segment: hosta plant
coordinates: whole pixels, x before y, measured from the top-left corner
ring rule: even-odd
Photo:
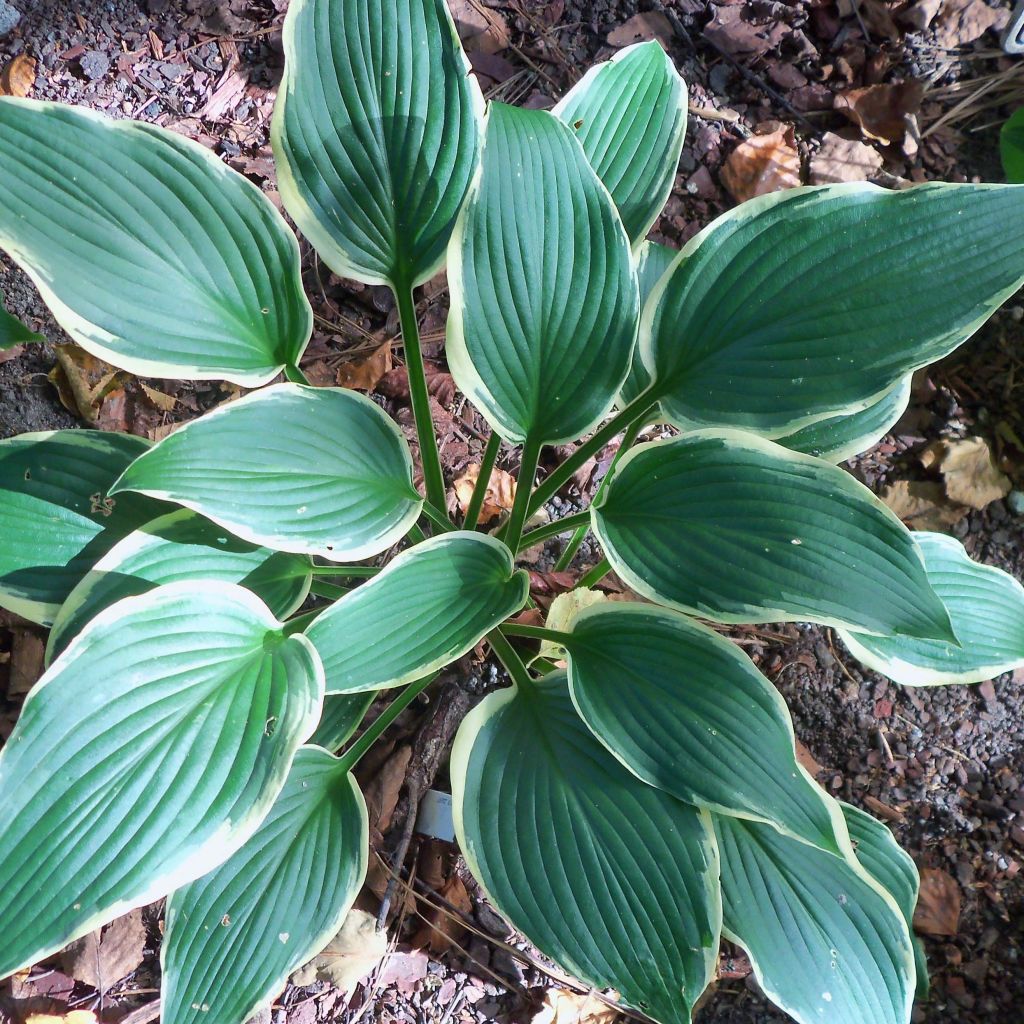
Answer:
[[[909,685],[978,681],[1024,662],[1024,591],[1004,573],[973,563],[952,538],[912,532],[837,463],[871,445],[907,406],[910,373],[964,343],[1024,278],[1024,188],[933,184],[893,193],[865,184],[796,189],[751,201],[717,219],[677,253],[645,239],[671,188],[685,133],[686,88],[658,44],[636,45],[589,71],[551,113],[483,101],[442,0],[293,0],[284,29],[286,67],[272,129],[281,198],[297,227],[335,273],[392,288],[397,302],[418,436],[423,493],[405,437],[377,404],[346,389],[309,387],[298,367],[312,327],[295,237],[267,197],[203,148],[169,131],[55,104],[0,99],[0,246],[29,274],[60,324],[81,347],[135,374],[191,380],[225,379],[252,391],[159,440],[81,430],[25,435],[0,441],[0,604],[51,629],[47,665],[0,757],[0,977],[37,962],[128,909],[166,896],[161,1015],[167,1024],[240,1024],[336,933],[367,870],[367,815],[351,769],[437,671],[483,643],[504,665],[512,685],[487,695],[461,726],[450,761],[457,836],[469,868],[514,927],[562,968],[660,1022],[686,1021],[714,975],[721,936],[746,948],[764,992],[800,1022],[905,1023],[927,977],[910,929],[917,872],[883,825],[823,792],[796,760],[791,720],[776,690],[715,624],[804,621],[835,627],[865,664]],[[493,429],[474,499],[462,522],[450,522],[419,346],[414,289],[445,267],[449,278],[448,361],[456,381]],[[582,587],[542,627],[521,619],[530,599],[521,552],[564,534],[563,566],[590,529],[604,553],[584,585],[613,569],[635,595],[631,602],[597,601]],[[621,433],[621,455],[589,511],[551,523],[536,515],[585,460]],[[508,520],[488,535],[476,523],[501,440],[518,447],[519,487]],[[575,453],[535,485],[544,449],[580,440]],[[400,687],[388,710],[358,731],[374,693]],[[634,444],[650,423],[675,425],[655,442]],[[304,608],[310,588],[331,603]]]

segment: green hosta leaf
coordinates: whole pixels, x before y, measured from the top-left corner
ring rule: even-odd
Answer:
[[[248,541],[279,550],[320,555],[333,560],[366,558],[383,550],[405,535],[418,516],[422,501],[412,485],[412,459],[407,445],[397,426],[373,402],[353,391],[282,384],[248,395],[174,431],[126,470],[113,492],[137,491],[174,501],[196,511]]]
[[[844,860],[783,836],[768,825],[715,815],[714,821],[721,857],[724,935],[747,949],[757,979],[768,997],[801,1024],[908,1024],[915,987],[914,959],[908,928],[893,898]]]
[[[309,741],[333,753],[338,752],[355,732],[376,696],[374,691],[356,693],[326,694],[320,721]]]
[[[234,585],[207,581],[200,587],[180,582],[122,602],[98,615],[59,657],[28,695],[21,717],[0,756],[0,977],[33,963],[133,907],[144,905],[191,881],[231,855],[255,830],[280,791],[297,747],[316,725],[323,693],[323,676],[317,655],[304,636],[284,637],[280,625],[253,594]]]
[[[921,558],[907,530],[891,511],[847,473],[824,462],[739,431],[696,431],[667,442],[643,444],[626,454],[592,512],[594,529],[613,567],[631,587],[647,597],[720,622],[810,621],[836,626],[854,623],[867,632],[952,638],[949,616],[928,582]]]
[[[579,438],[605,416],[626,376],[637,331],[638,292],[629,243],[610,197],[590,166],[571,130],[548,112],[524,110],[491,103],[480,178],[464,210],[452,239],[448,271],[451,295],[447,351],[452,372],[462,391],[472,398],[498,433],[509,442],[555,443]]]
[[[265,820],[245,845],[219,867],[171,895],[167,903],[166,928],[161,954],[163,980],[161,1018],[163,1024],[241,1024],[278,993],[290,973],[322,950],[339,929],[366,875],[368,841],[367,810],[352,775],[338,772],[338,760],[314,746],[298,750],[285,785]]]
[[[291,4],[284,26],[285,70],[273,123],[273,142],[281,194],[286,208],[325,261],[336,273],[363,281],[408,288],[429,278],[442,266],[453,226],[478,164],[484,102],[461,47],[444,0],[299,0]]]
[[[850,804],[840,803],[850,836],[856,845],[856,858],[874,879],[883,886],[895,900],[907,925],[913,946],[918,997],[923,998],[927,995],[929,984],[926,959],[922,943],[913,932],[913,918],[920,887],[919,873],[912,859],[898,844],[887,826],[862,810]]]
[[[686,86],[660,43],[653,41],[630,46],[617,52],[609,61],[593,66],[552,111],[575,131],[594,169],[611,193],[631,241],[635,244],[642,240],[660,213],[672,189],[685,135],[687,114]]]
[[[959,646],[936,640],[869,636],[843,629],[839,632],[848,649],[865,665],[903,685],[920,686],[974,683],[993,678],[1004,672],[1024,666],[1024,588],[1016,579],[999,569],[972,561],[959,541],[941,534],[918,532],[911,534],[923,558],[929,583],[947,608]]]
[[[283,619],[304,602],[311,582],[311,562],[307,556],[276,552],[233,537],[220,527],[187,510],[179,510],[144,525],[114,546],[72,590],[55,620],[48,640],[47,657],[51,660],[99,612],[125,597],[141,595],[160,585],[185,580],[218,580],[242,585],[260,597],[274,615]]]
[[[0,604],[26,618],[47,625],[52,623],[66,597],[92,566],[122,538],[143,523],[167,511],[168,505],[137,495],[108,496],[114,482],[132,461],[149,449],[149,441],[130,435],[80,430],[67,430],[47,433],[30,433],[0,441]]]
[[[1012,183],[1024,183],[1024,107],[1017,109],[1003,125],[1000,132],[1000,147],[1003,166],[1008,181]]]
[[[641,310],[645,307],[648,299],[657,283],[679,252],[653,241],[643,241],[635,251],[636,257]],[[634,350],[629,374],[620,391],[617,404],[622,407],[630,403],[649,387],[652,381],[651,373],[643,364],[639,347]]]
[[[268,383],[288,364],[296,363],[310,335],[313,316],[302,289],[297,242],[268,198],[242,176],[229,169],[206,148],[174,132],[138,122],[111,119],[84,108],[8,98],[0,99],[0,245],[28,272],[61,326],[86,350],[136,374],[191,379],[225,378],[246,387]]]
[[[5,307],[2,294],[0,294],[0,351],[12,348],[16,345],[46,341],[44,336],[31,331],[19,319],[8,313]]]
[[[1024,187],[934,183],[895,192],[857,183],[787,190],[747,202],[712,223],[684,248],[673,272],[663,278],[644,319],[640,343],[645,363],[657,372],[659,397],[666,414],[684,424],[737,426],[770,437],[784,436],[825,415],[866,408],[911,371],[947,354],[968,338],[1024,280]]]
[[[711,978],[717,952],[720,921],[717,858],[707,815],[634,778],[595,740],[575,713],[562,672],[548,677],[524,693],[506,689],[490,695],[466,718],[456,738],[451,765],[456,833],[467,863],[497,908],[545,955],[596,988],[615,988],[624,1002],[661,1022],[688,1020],[694,1003]]]
[[[771,822],[785,832],[827,850],[844,856],[849,847],[839,810],[797,762],[790,716],[780,695],[734,644],[679,614],[644,605],[615,603],[588,609],[579,615],[568,638],[570,690],[581,717],[613,755],[645,782],[690,803],[742,817]]]
[[[529,579],[524,570],[515,571],[510,549],[492,538],[460,530],[429,539],[396,557],[383,572],[321,613],[305,631],[324,663],[328,693],[348,693],[396,686],[422,678],[471,650],[485,634],[523,607],[529,594]]]
[[[893,387],[877,402],[859,411],[826,417],[802,428],[789,436],[779,439],[778,443],[789,449],[825,459],[834,463],[842,462],[868,449],[887,433],[903,414],[909,403],[911,388],[911,377],[907,376]]]

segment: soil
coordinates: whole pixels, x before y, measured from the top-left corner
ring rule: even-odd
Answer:
[[[788,126],[805,181],[829,133],[865,144],[880,157],[873,179],[890,186],[918,180],[1000,180],[995,127],[1024,94],[1019,68],[995,48],[999,9],[946,3],[966,14],[917,28],[912,13],[926,4],[832,4],[825,0],[792,3],[604,0],[485,0],[480,9],[497,17],[471,56],[491,94],[537,106],[550,105],[589,64],[614,52],[606,40],[641,11],[668,48],[690,87],[691,119],[679,180],[654,236],[677,247],[735,201],[723,185],[722,165],[746,138]],[[922,1024],[1010,1024],[1019,1020],[1024,993],[1024,674],[975,687],[908,689],[860,668],[829,629],[772,625],[733,633],[787,699],[799,739],[822,768],[818,778],[831,792],[884,818],[921,868],[946,874],[962,908],[952,935],[925,936],[933,993],[914,1012]],[[274,195],[266,130],[282,62],[279,28],[287,0],[9,0],[24,17],[0,43],[0,67],[21,52],[39,61],[33,95],[154,121],[197,138]],[[421,925],[402,902],[398,954],[349,1000],[322,982],[286,991],[271,1013],[276,1024],[369,1020],[530,1020],[550,978],[484,938],[468,936],[427,959],[409,943]],[[893,481],[936,479],[919,460],[929,441],[984,437],[1016,488],[1024,488],[1024,422],[1017,396],[1024,296],[1017,296],[961,351],[917,378],[912,406],[888,437],[848,468],[880,494]],[[464,711],[499,680],[495,669],[466,658],[447,676],[441,696],[406,713],[365,774],[366,785],[392,771],[394,751],[413,748],[378,849],[389,858],[399,846],[403,825],[425,788],[445,786],[442,751]],[[50,340],[0,362],[0,436],[82,425],[82,408],[64,408],[50,379],[57,345],[67,341],[22,273],[0,254],[0,287],[9,308]],[[376,351],[396,334],[396,317],[387,292],[337,280],[304,248],[306,281],[319,321],[304,369],[332,384],[338,368]],[[0,1002],[0,1020],[46,1006],[92,1008],[110,1023],[153,1001],[160,906],[146,911],[150,938],[143,964],[103,998],[50,968],[34,972],[19,994],[35,1002]],[[420,302],[437,419],[450,479],[479,459],[487,425],[455,394],[442,359],[444,283],[432,282]],[[177,399],[171,412],[147,406],[137,381],[121,380],[90,414],[97,425],[156,436],[236,392],[211,385],[181,386],[153,380]],[[903,143],[866,138],[835,105],[851,89],[912,79],[927,82],[925,98],[908,117]],[[1024,578],[1024,518],[1013,494],[949,526],[976,558]],[[767,1004],[738,954],[696,1018],[701,1024],[763,1024],[790,1019]],[[505,936],[500,922],[454,861],[441,876],[448,898],[487,934]],[[583,506],[609,463],[609,451],[548,510],[558,516]],[[400,373],[383,376],[374,393],[415,440]],[[0,708],[0,738],[8,732],[24,693],[9,691]],[[0,623],[0,680],[19,627]],[[437,851],[417,837],[407,865]],[[549,545],[534,568],[548,570],[557,548]],[[517,457],[505,449],[498,465],[514,471]],[[597,559],[589,543],[579,557],[585,565]],[[558,587],[558,580],[538,574],[536,585]],[[454,898],[460,879],[468,904]]]

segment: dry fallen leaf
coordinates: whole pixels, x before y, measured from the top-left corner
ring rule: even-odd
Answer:
[[[903,140],[907,130],[907,118],[919,112],[924,92],[923,82],[912,80],[893,84],[881,84],[850,90],[837,96],[835,102],[835,109],[843,113],[858,126],[866,137],[878,140],[885,144],[898,143]]]
[[[882,169],[883,158],[874,148],[860,141],[847,139],[831,132],[825,132],[820,147],[809,163],[809,181],[813,185],[869,180]]]
[[[9,96],[23,98],[29,95],[35,84],[37,63],[35,59],[25,54],[18,54],[0,72],[0,96]]]
[[[388,339],[363,358],[342,363],[337,367],[336,383],[343,388],[370,392],[374,389],[386,373],[392,369],[392,341]]]
[[[322,952],[308,964],[293,974],[290,980],[297,986],[307,986],[318,980],[326,981],[346,993],[350,993],[358,982],[375,969],[387,952],[388,942],[386,932],[377,930],[375,916],[359,909],[353,909],[348,914],[342,927]]]
[[[140,908],[127,914],[69,944],[60,954],[61,964],[66,974],[104,993],[114,984],[127,976],[142,963],[146,940],[146,931]]]
[[[894,42],[898,40],[901,34],[893,19],[892,14],[884,0],[838,0],[838,12],[842,18],[858,18],[872,35],[885,37]]]
[[[935,22],[936,40],[940,47],[953,48],[973,42],[983,36],[988,29],[1001,27],[1005,24],[1009,11],[1008,7],[1000,10],[990,6],[982,0],[944,0]]]
[[[456,870],[457,859],[453,845],[440,839],[429,839],[422,845],[418,861],[418,877],[432,890],[440,895],[446,904],[459,913],[454,914],[442,906],[425,906],[421,911],[424,923],[410,942],[413,947],[426,949],[437,956],[462,943],[466,930],[458,915],[472,916],[473,904],[465,885]]]
[[[514,476],[496,467],[492,471],[486,490],[479,518],[480,524],[486,524],[512,508],[516,492],[516,482]],[[480,464],[471,464],[466,470],[453,484],[454,491],[460,509],[464,516],[468,509],[480,472]]]
[[[959,922],[961,899],[960,889],[956,881],[946,872],[936,868],[925,868],[920,871],[920,893],[913,919],[913,929],[919,933],[934,936],[953,936],[957,934]]]
[[[961,440],[943,440],[928,446],[921,455],[922,465],[928,469],[937,469],[942,474],[946,494],[951,501],[979,510],[1007,495],[1012,488],[1011,482],[996,466],[987,442],[982,437],[971,437]]]
[[[609,45],[619,48],[656,39],[666,47],[671,45],[674,35],[671,23],[665,13],[655,12],[638,13],[610,32],[607,38]]]
[[[92,1011],[80,1010],[73,1010],[64,1015],[56,1015],[41,1013],[31,1013],[25,1019],[25,1024],[98,1024],[98,1019]]]
[[[390,757],[364,788],[364,796],[367,807],[370,828],[383,833],[389,828],[412,755],[411,745],[403,744]]]
[[[963,519],[968,513],[968,508],[950,502],[941,484],[934,481],[897,481],[884,489],[880,496],[882,501],[902,520],[913,529],[943,531]]]
[[[546,991],[543,1004],[531,1020],[531,1024],[613,1024],[619,1018],[619,1011],[597,999],[593,993],[578,993],[572,990],[551,988]]]
[[[792,128],[783,127],[769,134],[754,136],[739,144],[730,154],[721,170],[721,180],[725,187],[739,203],[755,197],[800,185],[800,159],[796,150]]]
[[[449,8],[465,48],[469,53],[478,52],[493,54],[507,48],[512,41],[507,24],[502,15],[486,6],[478,0],[449,0]]]
[[[796,758],[800,765],[816,780],[826,770],[814,757],[806,746],[799,739],[795,739],[795,744]]]

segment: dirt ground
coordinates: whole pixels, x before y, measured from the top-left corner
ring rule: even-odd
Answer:
[[[476,0],[454,5],[476,70],[489,96],[547,107],[590,65],[643,32],[662,39],[690,87],[691,117],[677,186],[653,234],[677,247],[744,194],[778,185],[866,176],[890,188],[921,180],[1002,180],[996,153],[997,124],[1024,99],[1024,61],[1002,57],[996,42],[1009,5],[975,0],[919,0],[915,3],[747,0],[650,2],[623,0]],[[976,686],[909,690],[859,668],[829,629],[772,626],[735,631],[737,640],[783,693],[823,786],[886,820],[926,874],[932,994],[914,1012],[922,1024],[1016,1024],[1024,996],[1024,673]],[[280,23],[288,0],[7,0],[23,17],[0,42],[0,68],[22,53],[37,60],[31,94],[157,122],[198,139],[274,195],[267,126],[281,69]],[[1024,578],[1023,295],[1010,302],[966,347],[916,379],[911,407],[888,437],[848,468],[883,497],[911,484],[928,498],[914,513],[960,537],[974,556]],[[394,953],[347,997],[324,981],[289,987],[271,1013],[276,1024],[330,1021],[537,1021],[551,978],[487,937],[508,935],[448,847],[416,837],[404,864],[417,868],[420,893],[434,892],[481,931],[474,935],[415,897],[391,899]],[[0,287],[11,309],[52,343],[0,357],[0,435],[88,424],[156,436],[238,392],[229,386],[136,380],[55,346],[67,342],[23,275],[0,255]],[[336,279],[304,248],[306,281],[318,322],[303,369],[321,384],[365,379],[414,440],[389,294]],[[362,777],[376,818],[375,848],[391,858],[422,790],[446,785],[443,750],[465,712],[497,680],[496,669],[468,658],[444,679],[432,700],[407,712]],[[30,1010],[91,1009],[105,1022],[153,1020],[160,905],[145,912],[148,935],[143,962],[101,997],[57,961],[0,990],[0,1020],[22,1021]],[[452,479],[480,457],[486,425],[454,391],[443,357],[444,283],[432,282],[421,297],[428,368],[446,470]],[[932,441],[982,437],[1014,490],[979,509],[957,507],[921,456]],[[789,1020],[761,997],[744,958],[732,949],[711,998],[695,1017],[702,1024],[761,1024]],[[26,688],[13,667],[33,640],[31,630],[0,620],[0,742],[9,732]],[[569,513],[595,488],[611,457],[608,451],[551,508],[553,515]],[[544,595],[566,583],[547,572],[554,547],[537,558],[534,585]],[[376,867],[367,906],[376,911],[387,876]],[[744,155],[751,139],[769,139],[770,161]],[[69,386],[76,376],[96,389],[89,402]],[[504,451],[499,466],[516,469],[515,453]]]

